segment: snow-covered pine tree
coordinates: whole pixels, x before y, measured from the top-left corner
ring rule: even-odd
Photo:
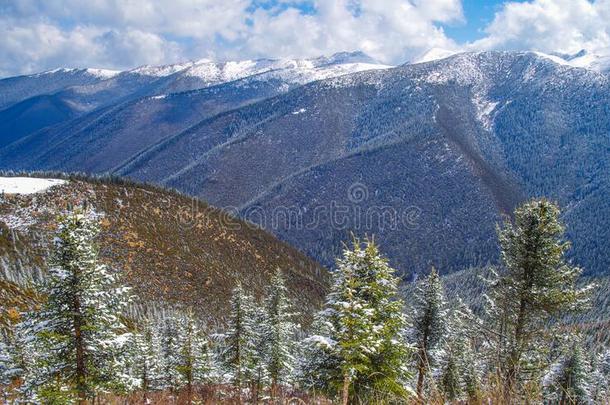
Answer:
[[[495,325],[496,355],[499,359],[499,379],[505,382],[505,397],[516,398],[519,382],[535,374],[535,370],[543,366],[538,356],[540,348],[547,346],[541,343],[549,321],[552,317],[564,314],[568,311],[586,307],[589,287],[581,289],[577,288],[576,281],[582,270],[565,262],[564,255],[569,247],[569,243],[563,240],[564,228],[559,219],[560,210],[557,206],[545,199],[527,201],[516,209],[513,222],[507,220],[502,228],[498,229],[502,260],[505,270],[493,283],[490,297],[495,314]]]
[[[606,349],[599,353],[595,358],[591,380],[591,398],[595,403],[599,403],[610,398],[610,349]]]
[[[268,327],[266,315],[264,308],[257,305],[252,299],[250,300],[251,306],[252,331],[253,345],[254,349],[252,354],[250,367],[246,371],[245,376],[249,382],[253,402],[258,404],[261,394],[267,386],[269,382],[269,377],[267,367],[267,347],[264,340]]]
[[[398,278],[394,276],[394,271],[380,254],[375,244],[368,239],[364,245],[356,239],[352,249],[345,249],[336,270],[333,274],[334,282],[323,309],[318,317],[322,334],[313,336],[309,340],[316,360],[306,363],[306,371],[311,374],[320,373],[327,377],[326,391],[332,393],[339,391],[344,404],[350,401],[350,395],[353,401],[386,401],[406,397],[405,381],[408,373],[405,366],[410,350],[404,341],[404,331],[406,320],[402,311],[403,303],[398,297]],[[318,377],[303,379],[313,386],[321,385]]]
[[[546,399],[553,403],[566,404],[586,404],[590,403],[589,371],[581,349],[580,344],[574,343],[567,351],[552,369],[551,374],[548,378]]]
[[[48,298],[41,310],[32,316],[38,321],[36,335],[37,347],[43,349],[41,362],[36,366],[40,372],[40,392],[52,397],[74,397],[82,405],[98,391],[111,388],[114,383],[115,369],[121,348],[119,337],[126,331],[119,317],[129,300],[128,289],[119,285],[118,276],[99,263],[95,241],[98,231],[97,223],[82,213],[74,212],[62,218],[54,242],[55,247],[50,263],[50,273],[40,292]]]
[[[324,393],[328,396],[333,397],[337,395],[337,382],[341,382],[340,360],[337,355],[336,349],[336,342],[331,339],[334,328],[327,319],[327,311],[320,311],[314,318],[311,328],[311,335],[304,340],[302,349],[298,356],[296,378],[300,387],[306,391],[313,393]]]
[[[35,356],[35,353],[30,353],[34,348],[28,344],[27,331],[21,328],[22,324],[10,325],[10,330],[6,330],[5,333],[0,334],[0,389],[2,393],[3,403],[7,404],[21,400],[35,399],[26,392],[25,379],[29,377],[28,372],[28,366]]]
[[[293,371],[294,363],[294,338],[296,330],[296,326],[292,320],[294,315],[291,309],[291,305],[288,295],[288,290],[285,285],[281,270],[278,269],[276,273],[273,277],[270,285],[266,293],[265,306],[265,326],[263,332],[263,344],[265,348],[265,358],[267,370],[271,381],[271,397],[274,398],[277,396],[278,385],[286,382]]]
[[[166,314],[158,326],[159,332],[160,360],[161,366],[160,375],[162,389],[169,389],[172,393],[182,386],[182,377],[179,371],[179,367],[181,363],[181,339],[178,320],[176,314]]]
[[[195,336],[194,343],[193,374],[193,382],[200,384],[208,384],[214,381],[217,371],[216,360],[213,353],[210,341],[202,330],[199,330],[198,334]]]
[[[190,404],[192,400],[193,384],[207,381],[210,377],[212,367],[211,360],[208,349],[208,343],[200,327],[191,310],[189,310],[180,318],[180,327],[179,331],[180,337],[180,351],[179,362],[177,369],[186,385],[187,395],[187,400]]]
[[[452,351],[449,351],[441,373],[440,383],[445,400],[452,402],[458,400],[461,394],[461,383],[459,362],[458,358],[459,354]]]
[[[412,338],[413,344],[417,348],[416,363],[416,368],[418,377],[416,386],[418,398],[422,401],[424,400],[424,384],[434,359],[431,353],[439,346],[446,331],[447,323],[447,313],[445,299],[442,284],[439,275],[433,267],[430,273],[417,287],[414,297],[414,308]]]
[[[158,338],[155,333],[153,323],[146,319],[137,333],[132,334],[129,347],[130,367],[129,373],[134,381],[134,385],[143,393],[144,398],[143,402],[146,403],[149,392],[160,388],[162,379],[161,376],[161,353]]]
[[[238,284],[232,293],[230,305],[230,313],[228,329],[224,337],[224,342],[225,346],[222,355],[224,368],[229,372],[232,383],[237,389],[241,401],[241,392],[246,382],[250,381],[255,374],[254,366],[256,362],[256,349],[255,315],[253,300],[250,296],[245,293],[241,285],[242,284]]]
[[[475,403],[479,400],[480,385],[479,374],[479,365],[472,346],[470,323],[474,316],[470,310],[458,297],[451,305],[452,309],[447,311],[446,332],[440,352],[440,375],[439,384],[447,400],[452,401],[466,399],[470,402]]]

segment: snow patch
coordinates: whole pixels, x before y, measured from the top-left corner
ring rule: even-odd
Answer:
[[[477,118],[481,123],[486,130],[491,130],[493,123],[492,114],[494,110],[498,104],[498,102],[493,102],[485,99],[482,93],[475,93],[472,100],[477,112]]]
[[[51,187],[67,183],[67,180],[55,179],[48,179],[25,177],[0,177],[0,193],[11,194],[32,194],[45,191]]]
[[[306,112],[306,109],[304,108],[302,108],[298,110],[292,112],[293,115],[296,115]]]
[[[84,70],[86,71],[86,73],[92,76],[102,79],[108,79],[113,77],[116,76],[121,73],[121,71],[105,69],[88,68]]]
[[[413,64],[428,62],[447,58],[457,53],[458,52],[450,50],[439,48],[432,48],[421,55],[415,59],[412,63]]]

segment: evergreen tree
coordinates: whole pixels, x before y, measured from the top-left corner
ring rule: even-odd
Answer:
[[[311,350],[316,360],[307,363],[308,373],[321,373],[327,377],[326,391],[332,393],[339,391],[344,404],[350,400],[357,401],[387,400],[391,397],[403,398],[407,396],[405,384],[408,373],[405,364],[410,352],[403,335],[406,320],[402,311],[403,304],[398,298],[398,280],[373,242],[367,240],[364,246],[356,239],[353,249],[345,249],[343,256],[338,262],[337,270],[333,273],[334,281],[323,310],[319,316],[324,334],[314,336],[308,340],[315,350]],[[307,377],[310,385],[319,385],[319,379]]]
[[[209,355],[207,342],[202,331],[196,321],[192,312],[188,311],[186,315],[181,318],[180,327],[180,351],[179,362],[177,369],[181,376],[182,381],[186,384],[188,402],[192,402],[192,389],[194,383],[206,382],[209,379],[212,368]]]
[[[263,343],[265,347],[267,369],[271,382],[271,393],[272,397],[276,397],[278,385],[287,381],[293,370],[294,365],[293,348],[296,326],[292,321],[291,305],[288,296],[288,291],[284,283],[281,271],[278,269],[272,280],[267,292],[265,306],[266,311],[265,328],[263,332]]]
[[[250,381],[255,373],[254,366],[256,362],[256,337],[254,323],[254,306],[252,298],[244,292],[240,283],[233,291],[230,305],[231,309],[228,328],[224,338],[225,342],[225,348],[223,354],[224,367],[230,372],[232,382],[238,390],[241,399],[241,391],[245,382]]]
[[[559,222],[559,207],[544,199],[528,201],[516,209],[513,222],[508,221],[498,231],[502,251],[501,256],[506,271],[492,283],[492,300],[495,325],[496,355],[499,361],[499,378],[505,382],[505,395],[509,398],[514,397],[517,382],[530,377],[542,366],[538,349],[545,346],[541,342],[549,320],[553,317],[582,306],[586,301],[586,289],[578,289],[575,284],[577,279],[581,273],[581,269],[567,264],[563,257],[570,244],[563,240],[564,226]]]
[[[440,380],[440,384],[446,399],[453,401],[461,399],[465,396],[467,400],[474,403],[478,402],[480,386],[479,377],[479,368],[475,353],[472,348],[471,338],[469,334],[468,322],[473,316],[472,312],[458,298],[448,313],[446,325],[447,329],[443,342],[445,347],[440,352],[442,359],[442,364]]]
[[[34,348],[29,342],[27,336],[29,332],[25,327],[24,323],[14,325],[10,325],[10,329],[6,331],[0,338],[0,388],[2,391],[4,403],[10,403],[15,399],[27,400],[36,399],[28,389],[32,375],[29,365],[35,359],[36,355]]]
[[[594,367],[591,378],[591,398],[595,403],[600,403],[604,400],[607,400],[610,396],[610,350],[607,349],[601,352],[596,358],[594,363]]]
[[[82,405],[100,389],[112,387],[122,341],[119,337],[125,329],[119,317],[128,301],[127,288],[118,287],[117,276],[98,262],[98,256],[94,241],[98,233],[97,223],[81,213],[73,213],[62,218],[55,240],[55,249],[51,259],[51,266],[48,279],[40,292],[48,298],[40,311],[32,315],[38,322],[36,333],[37,346],[43,351],[40,361],[36,366],[39,371],[40,392],[52,398],[75,397]]]
[[[305,339],[303,349],[298,362],[297,380],[302,388],[307,391],[315,393],[325,393],[331,397],[337,395],[337,387],[336,382],[341,380],[341,375],[339,367],[340,361],[335,350],[336,344],[330,337],[334,328],[327,322],[326,313],[322,311],[314,316],[314,320],[311,327],[312,335]]]
[[[269,355],[267,343],[265,337],[269,331],[269,324],[268,324],[265,310],[261,307],[255,304],[253,300],[250,300],[251,325],[252,341],[252,346],[254,349],[251,354],[249,367],[245,371],[244,375],[249,383],[253,402],[258,403],[260,395],[268,384],[269,380],[269,376],[267,366],[268,355]]]
[[[161,388],[168,389],[172,392],[181,387],[182,383],[182,377],[179,368],[181,364],[181,343],[179,325],[176,315],[168,315],[161,321],[159,338],[161,366]]]
[[[566,354],[561,358],[559,362],[554,368],[549,379],[551,380],[548,398],[549,399],[563,405],[572,404],[588,404],[590,401],[589,388],[589,373],[579,344],[574,344]]]
[[[447,325],[446,319],[447,315],[445,300],[442,285],[438,274],[433,267],[432,270],[428,276],[418,287],[415,293],[413,335],[412,337],[414,345],[417,349],[416,367],[418,376],[417,381],[417,395],[420,400],[423,400],[425,379],[431,368],[431,365],[434,359],[431,353],[439,347],[445,332]]]
[[[141,331],[132,334],[130,344],[130,373],[131,377],[134,381],[132,385],[140,389],[143,392],[145,404],[148,392],[160,388],[162,379],[161,376],[161,364],[160,360],[161,354],[158,339],[154,332],[154,325],[149,321],[145,321]]]
[[[441,379],[441,386],[446,400],[452,402],[458,399],[461,394],[461,383],[459,362],[455,353],[449,352],[444,366],[442,370]]]

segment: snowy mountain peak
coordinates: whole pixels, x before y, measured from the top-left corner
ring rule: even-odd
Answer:
[[[355,51],[351,52],[338,52],[334,54],[329,57],[323,57],[317,58],[314,60],[325,64],[349,64],[354,63],[377,64],[381,64],[380,62],[374,59],[368,55],[361,51]]]
[[[421,63],[428,62],[436,60],[444,59],[458,53],[455,51],[439,48],[432,48],[419,56],[412,62],[413,64],[417,63]]]

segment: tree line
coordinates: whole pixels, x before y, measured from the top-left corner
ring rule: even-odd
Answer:
[[[556,204],[541,198],[524,203],[497,229],[502,262],[487,281],[484,311],[474,311],[458,299],[447,302],[441,277],[434,269],[407,294],[400,290],[400,281],[372,239],[355,240],[345,248],[332,274],[333,281],[324,303],[308,328],[300,326],[280,269],[274,274],[263,298],[257,302],[240,283],[233,290],[225,329],[213,330],[201,322],[195,308],[173,309],[153,318],[131,319],[124,314],[134,298],[121,282],[120,273],[100,264],[94,240],[99,230],[95,220],[82,212],[72,212],[62,218],[54,240],[49,274],[38,290],[45,300],[37,307],[16,316],[11,329],[3,333],[0,349],[0,388],[5,403],[87,404],[114,395],[129,397],[140,403],[149,403],[151,397],[160,392],[188,403],[200,401],[251,403],[279,403],[292,395],[315,403],[334,402],[343,404],[440,403],[602,403],[609,399],[610,351],[586,348],[577,330],[564,328],[556,319],[587,307],[592,286],[576,286],[582,270],[564,259],[569,248]]]

